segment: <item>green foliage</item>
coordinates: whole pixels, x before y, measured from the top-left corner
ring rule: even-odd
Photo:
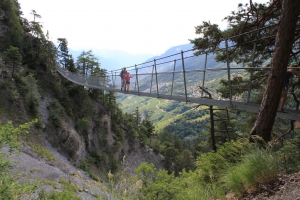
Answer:
[[[77,120],[75,125],[76,129],[79,133],[87,132],[88,130],[89,124],[87,119],[86,118],[82,118]]]
[[[49,75],[39,74],[37,76],[37,82],[40,87],[40,90],[42,94],[52,92],[55,97],[58,101],[65,109],[65,110],[69,115],[73,116],[73,105],[71,99],[69,95],[69,89],[72,90],[72,86],[76,86],[75,84],[62,80],[63,84],[62,85],[60,81],[57,81],[57,77],[53,75]]]
[[[117,160],[114,155],[111,155],[109,158],[109,167],[111,171],[113,174],[117,172],[118,171],[120,166],[119,165]]]
[[[61,179],[60,178],[59,183],[61,183],[63,187],[63,190],[71,191],[73,192],[77,192],[78,190],[78,188],[73,184],[72,184],[70,180],[68,181],[63,180],[65,179]]]
[[[215,47],[218,46],[219,43],[224,37],[223,33],[220,30],[216,24],[212,24],[209,22],[202,22],[202,25],[198,26],[195,27],[196,31],[196,34],[203,34],[203,37],[201,38],[197,38],[193,40],[189,40],[199,49],[198,55],[199,54],[206,51],[214,51],[218,48]],[[212,39],[211,35],[215,36]]]
[[[58,46],[59,52],[58,52],[61,59],[60,60],[60,64],[66,69],[70,68],[67,65],[70,55],[68,53],[68,42],[66,38],[59,38],[57,39],[59,44]]]
[[[81,198],[76,196],[72,191],[67,191],[65,190],[61,191],[57,191],[53,190],[49,193],[47,194],[45,190],[43,188],[38,194],[38,198],[35,200],[81,200]]]
[[[0,102],[0,116],[3,118],[14,119],[15,124],[16,123],[21,123],[23,122],[20,116],[20,107],[14,105],[18,105],[22,104],[22,97],[19,92],[17,87],[15,81],[7,80],[0,83],[0,97],[1,95]]]
[[[41,23],[35,21],[35,18],[41,18],[40,14],[37,14],[35,10],[31,10],[34,17],[34,21],[28,22],[28,20],[22,18],[20,19],[24,29],[27,32],[31,32],[24,37],[23,46],[24,61],[30,69],[45,71],[50,74],[53,68],[53,63],[55,63],[57,54],[57,49],[53,42],[49,41],[50,38],[48,30],[46,36],[43,32]]]
[[[27,143],[30,145],[31,149],[35,152],[42,158],[43,158],[48,161],[55,161],[56,159],[51,152],[48,151],[43,147],[39,145],[31,143],[32,142]]]
[[[226,188],[236,194],[241,194],[246,191],[255,188],[261,184],[269,183],[276,179],[279,171],[279,161],[276,155],[271,153],[266,150],[260,149],[256,149],[242,157],[241,162],[227,170],[224,177],[222,179]]]
[[[188,145],[187,147],[186,141],[182,140],[178,137],[176,133],[171,133],[167,131],[163,131],[158,134],[158,137],[159,141],[156,139],[152,141],[152,145],[151,145],[153,148],[164,156],[163,163],[165,168],[170,174],[173,173],[177,176],[181,173],[183,169],[188,170],[186,171],[192,170],[195,168],[194,161],[195,163],[195,159],[192,152],[190,151]]]
[[[139,107],[139,113],[143,113],[143,115],[148,115],[151,122],[154,123],[156,132],[157,131],[161,131],[163,129],[173,121],[179,118],[181,118],[180,114],[182,114],[181,111],[193,108],[193,106],[188,104],[159,99],[142,97],[140,96],[135,96],[131,98],[123,99],[119,98],[118,101],[122,102],[120,105],[123,111],[125,110],[128,113],[133,113],[136,111],[136,107]],[[171,111],[167,112],[165,112],[171,105],[172,107]]]
[[[0,188],[0,195],[1,199],[10,200],[21,199],[23,198],[25,194],[29,194],[34,192],[36,189],[37,184],[26,181],[22,183],[20,183],[16,180],[21,177],[17,175],[11,175],[8,169],[12,167],[9,162],[8,160],[3,159],[3,155],[1,153],[0,158],[0,166],[1,170],[0,174],[1,178],[0,179],[1,183]]]
[[[54,126],[54,127],[58,128],[61,127],[61,122],[64,116],[65,116],[64,113],[64,109],[59,103],[57,100],[53,100],[55,101],[52,101],[48,107],[49,111],[49,118],[52,122]]]
[[[151,137],[154,133],[154,128],[155,128],[152,121],[151,120],[147,113],[145,117],[139,125],[139,132],[138,130],[139,135],[138,137],[141,142],[145,145],[150,145],[151,147]]]
[[[88,117],[89,116],[94,116],[94,106],[92,102],[92,99],[90,98],[88,90],[86,90],[81,86],[71,83],[67,80],[65,84],[66,89],[62,90],[63,94],[63,95],[67,95],[67,97],[61,100],[67,107],[71,107],[74,114],[76,113],[76,116],[80,117],[84,116]]]
[[[19,51],[19,48],[11,46],[4,52],[3,60],[5,61],[6,66],[8,66],[12,68],[11,77],[12,78],[14,77],[14,73],[15,73],[17,67],[23,63],[21,63],[22,59],[22,56]]]
[[[52,92],[53,90],[54,84],[59,85],[59,82],[57,81],[57,77],[53,76],[55,75],[47,74],[36,74],[37,83],[39,87],[40,92],[42,95],[42,97],[44,97],[46,93],[50,91]]]
[[[102,167],[106,165],[107,160],[107,156],[106,154],[102,152],[98,152],[92,151],[91,153],[90,151],[91,157],[92,157],[94,162],[98,167]]]
[[[176,160],[177,157],[180,153],[178,149],[177,150],[174,146],[170,146],[168,147],[164,150],[163,155],[165,156],[164,161],[164,166],[168,171],[170,173],[175,170],[172,168],[174,167],[173,164],[174,163],[178,160]]]
[[[19,143],[18,140],[21,134],[28,134],[28,131],[31,126],[38,121],[36,119],[28,123],[22,124],[21,124],[15,128],[13,125],[12,121],[8,121],[8,123],[4,125],[0,125],[0,148],[1,148],[6,144],[7,144],[12,148],[17,148],[19,147]]]
[[[209,117],[208,112],[207,110],[202,110],[200,111],[188,112],[183,115],[182,117],[177,119],[165,128],[167,131],[172,132],[176,132],[178,136],[182,139],[189,137],[195,137],[200,134],[201,134],[206,125],[209,121]]]
[[[250,143],[246,140],[241,140],[234,142],[228,142],[215,153],[207,153],[201,155],[197,162],[197,168],[193,171],[182,170],[177,177],[164,170],[156,171],[153,164],[142,163],[135,171],[143,181],[143,186],[140,190],[142,199],[198,199],[225,199],[225,194],[231,192],[234,194],[240,194],[248,190],[254,189],[260,184],[268,183],[274,180],[279,171],[279,161],[277,155],[265,149],[257,148],[255,144]]]
[[[141,175],[147,179],[149,179],[153,177],[156,171],[153,163],[149,163],[151,164],[144,162],[143,162],[133,171],[136,173],[141,173]]]
[[[263,26],[277,23],[280,12],[272,13],[273,14],[268,13],[270,16],[266,17],[264,23],[258,23],[255,19],[262,17],[267,14],[268,5],[253,3],[249,4],[239,4],[237,11],[230,12],[230,15],[224,18],[229,23],[229,28],[223,31],[219,29],[218,25],[208,22],[204,22],[200,25],[195,27],[197,35],[198,33],[202,37],[190,40],[198,50],[197,54],[219,50],[216,57],[216,61],[226,61],[227,58],[225,49],[221,43],[224,38],[228,38],[232,36],[240,35],[243,33],[249,32],[255,29],[260,28]],[[234,61],[237,63],[242,63],[244,64],[252,62],[252,56],[253,42],[249,42],[255,40],[259,43],[256,49],[261,58],[255,61],[255,66],[262,64],[265,60],[270,58],[271,54],[274,50],[274,37],[266,37],[266,35],[273,35],[274,27],[267,28],[269,29],[238,37],[230,38],[230,42],[229,46],[236,44],[236,48],[229,49],[229,57],[230,61]],[[267,43],[262,40],[258,41],[255,39],[260,39],[265,37],[268,42]]]
[[[176,160],[177,160],[178,168],[179,171],[182,171],[184,169],[187,171],[194,170],[194,159],[192,154],[189,150],[185,149],[185,151],[184,149],[180,155],[178,155],[178,156]]]
[[[100,181],[100,177],[92,173],[89,173],[89,175],[94,181],[98,181],[99,182]]]
[[[154,126],[150,119],[150,117],[146,114],[145,120],[144,118],[143,121],[142,121],[140,126],[141,132],[147,136],[147,138],[150,138],[154,131]]]
[[[23,35],[24,32],[21,25],[19,20],[20,14],[19,9],[18,2],[14,0],[2,0],[1,3],[1,9],[3,13],[4,11],[5,19],[7,20],[3,20],[5,27],[6,25],[8,29],[5,33],[4,31],[5,35],[4,45],[1,45],[0,50],[4,50],[9,48],[10,46],[14,46],[20,48],[22,43]]]
[[[190,173],[187,173],[188,177],[182,178],[180,178],[180,181],[183,182],[182,184],[184,188],[176,197],[176,199],[181,200],[199,200],[218,199],[222,199],[226,200],[224,195],[226,192],[223,188],[218,186],[218,185],[206,183],[202,184],[196,181],[197,180],[195,176]]]
[[[40,95],[38,89],[37,82],[33,74],[29,74],[29,75],[25,77],[19,76],[18,77],[16,81],[20,93],[23,97],[25,102],[26,107],[28,110],[28,111],[32,116],[33,117],[37,117],[38,113],[38,108],[40,99]]]
[[[135,172],[140,174],[143,178],[143,185],[142,189],[143,197],[142,199],[173,199],[176,195],[182,188],[178,187],[176,184],[177,179],[174,178],[173,174],[167,174],[169,173],[165,170],[159,170],[157,173],[156,171],[153,164],[143,163],[139,166],[139,167],[135,169]]]
[[[100,137],[98,141],[99,141],[99,146],[104,147],[102,148],[107,148],[108,146],[108,142],[106,138],[104,137]]]
[[[98,67],[99,69],[100,63],[98,62],[98,58],[93,54],[92,50],[90,50],[86,52],[84,51],[78,56],[76,64],[77,64],[77,69],[80,74],[88,74],[88,72],[92,72],[93,73]]]
[[[5,158],[5,154],[0,154],[0,195],[1,199],[8,199],[6,200],[15,199],[21,199],[22,195],[26,194],[33,192],[36,188],[36,184],[25,181],[26,182],[20,183],[17,181],[20,175],[16,174],[14,175],[10,174],[9,169],[13,167],[10,161]],[[13,150],[19,147],[19,143],[18,140],[21,134],[25,134],[28,133],[28,129],[37,121],[33,119],[33,121],[14,127],[11,121],[4,125],[0,125],[0,148],[7,144],[8,144],[11,150]]]
[[[183,188],[177,186],[177,181],[176,177],[174,180],[174,175],[172,174],[168,174],[167,170],[159,170],[153,180],[154,181],[150,180],[147,184],[147,185],[148,186],[143,188],[146,195],[145,196],[146,199],[152,199],[171,200],[175,198],[175,197]]]
[[[89,167],[90,169],[90,165],[87,159],[83,161],[80,163],[80,164],[79,168],[87,172],[91,171],[90,170]]]
[[[125,124],[126,127],[128,131],[126,132],[126,136],[128,140],[129,148],[130,153],[133,149],[134,147],[134,142],[135,138],[137,138],[139,132],[138,130],[138,126],[136,124],[136,119],[133,115],[127,114],[125,114],[123,124]]]
[[[299,150],[300,146],[300,136],[298,135],[293,138],[289,140],[285,140],[284,142],[284,146],[283,146],[276,152],[278,156],[280,161],[281,169],[286,173],[295,173],[299,171],[300,169],[300,154]]]
[[[122,131],[119,126],[115,121],[116,120],[113,120],[111,121],[112,125],[112,129],[111,127],[112,131],[116,134],[116,136],[115,140],[119,141],[123,141],[124,140],[123,136]]]
[[[200,37],[189,41],[194,44],[194,48],[198,50],[196,54],[209,53],[215,52],[216,54],[215,60],[219,62],[225,62],[229,61],[230,65],[239,64],[243,67],[247,68],[244,73],[240,74],[231,73],[231,78],[230,82],[232,95],[236,95],[245,98],[249,88],[251,87],[251,102],[261,102],[262,94],[264,91],[269,70],[254,71],[247,67],[259,67],[266,63],[269,63],[275,48],[274,49],[275,39],[274,34],[277,30],[277,26],[270,26],[278,23],[278,19],[281,13],[279,10],[272,10],[272,12],[266,11],[270,8],[265,4],[250,3],[248,4],[239,4],[237,11],[230,12],[230,15],[224,18],[228,23],[229,27],[222,32],[217,25],[209,22],[204,22],[200,25],[195,27],[196,33],[200,35]],[[220,82],[223,86],[217,89],[217,92],[220,92],[221,96],[227,98],[229,97],[229,82],[225,76]],[[224,48],[225,38],[229,39],[226,42],[228,48]],[[293,51],[299,53],[297,45],[296,47],[295,45]],[[250,73],[253,73],[251,77],[251,82],[249,82]],[[258,23],[257,18],[264,19]],[[260,95],[253,94],[257,91]],[[295,38],[299,38],[299,32],[298,34]],[[253,50],[255,47],[255,55]]]
[[[220,147],[216,153],[212,152],[204,154],[201,154],[197,161],[196,165],[200,172],[200,174],[199,178],[204,181],[207,182],[216,182],[228,168],[228,167],[241,161],[242,157],[241,156],[245,154],[248,151],[253,148],[255,148],[254,144],[249,143],[247,140],[240,140],[236,142],[233,141],[225,143],[224,145]]]
[[[74,59],[73,59],[72,55],[69,55],[68,44],[68,42],[66,38],[59,38],[57,39],[59,44],[58,47],[58,52],[59,62],[63,67],[71,72],[75,72],[77,71],[75,67]]]

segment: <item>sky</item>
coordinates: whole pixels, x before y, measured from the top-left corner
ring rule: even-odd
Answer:
[[[42,23],[45,35],[49,30],[51,40],[57,45],[57,38],[66,38],[70,49],[79,51],[88,50],[121,50],[133,54],[146,54],[159,55],[163,53],[171,47],[189,43],[189,39],[193,39],[199,37],[195,32],[195,26],[201,25],[203,21],[209,21],[220,26],[223,31],[227,27],[227,23],[221,20],[232,12],[237,10],[238,3],[249,3],[249,0],[231,0],[227,1],[223,0],[18,0],[24,15],[22,16],[33,22],[33,15],[30,14],[34,9],[42,18],[35,20]],[[252,2],[265,3],[270,0],[253,0]]]

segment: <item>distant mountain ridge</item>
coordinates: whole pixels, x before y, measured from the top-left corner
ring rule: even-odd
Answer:
[[[124,67],[132,67],[135,65],[139,65],[139,64],[159,59],[168,56],[175,54],[179,55],[172,57],[172,59],[180,59],[180,54],[177,54],[182,51],[187,51],[193,48],[193,44],[186,44],[180,45],[172,47],[171,47],[165,51],[166,52],[160,55],[144,54],[132,54],[124,51],[118,50],[104,50],[92,49],[93,54],[98,58],[99,58],[99,62],[101,63],[101,68],[108,70],[108,71],[120,69]],[[82,52],[83,51],[89,51],[87,50],[75,50],[69,49],[69,53],[73,56],[75,63],[77,59],[77,58]],[[191,51],[189,54],[193,53]]]
[[[179,53],[182,51],[187,51],[192,49],[193,48],[193,44],[182,44],[184,45],[180,45],[172,47],[171,47],[162,54],[158,56],[155,56],[146,60],[146,62],[149,61],[156,59],[157,59]],[[176,59],[179,59],[180,57],[180,55],[175,56]]]
[[[133,66],[134,64],[141,63],[148,59],[148,58],[154,56],[151,54],[131,54],[127,52],[118,50],[97,50],[92,49],[93,54],[98,58],[100,63],[101,63],[101,68],[105,69],[108,71],[119,69],[123,68],[121,67]],[[70,49],[69,48],[69,53],[73,56],[75,63],[77,59],[77,58],[82,52],[83,51],[87,51],[89,50],[84,50],[78,51]]]

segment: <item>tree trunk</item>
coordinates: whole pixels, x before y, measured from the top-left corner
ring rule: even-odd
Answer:
[[[275,119],[280,99],[283,86],[283,82],[287,68],[288,63],[294,40],[296,25],[300,11],[300,0],[282,0],[282,12],[278,29],[276,37],[275,46],[275,50],[272,58],[271,65],[271,70],[268,79],[266,89],[263,96],[260,109],[257,119],[251,131],[250,135],[257,135],[263,138],[263,140],[267,142],[271,140],[271,133],[272,129]]]
[[[11,74],[11,79],[15,78],[14,77],[15,66],[13,64],[12,76]]]

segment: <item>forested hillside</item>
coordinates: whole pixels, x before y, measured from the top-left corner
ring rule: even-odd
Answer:
[[[48,33],[42,32],[42,25],[34,19],[41,18],[38,11],[32,10],[34,21],[29,21],[22,17],[22,11],[17,0],[0,0],[0,67],[1,71],[0,84],[0,123],[0,198],[5,199],[159,199],[243,199],[246,193],[259,191],[260,186],[268,185],[278,179],[278,174],[287,174],[299,172],[300,149],[299,125],[294,122],[275,118],[270,109],[269,121],[273,116],[274,123],[266,129],[260,129],[267,124],[262,124],[261,119],[267,119],[261,114],[255,124],[257,115],[249,113],[200,105],[193,105],[147,98],[119,96],[122,101],[117,101],[116,93],[83,87],[70,82],[62,77],[56,70],[60,67],[67,71],[88,76],[99,76],[107,71],[101,67],[101,62],[91,50],[83,52],[75,59],[69,52],[67,38],[57,38],[58,46],[52,42]],[[271,28],[260,32],[260,39],[266,34],[279,32],[283,28],[277,25],[285,16],[298,17],[290,31],[296,32],[289,39],[291,54],[280,63],[285,66],[290,60],[299,60],[299,23],[300,6],[297,0],[283,1],[275,0],[266,5],[252,3],[239,6],[239,10],[230,14],[226,19],[231,27],[221,32],[217,25],[206,22],[195,28],[200,37],[191,41],[196,54],[209,53],[217,49],[218,53],[214,56],[209,57],[211,68],[222,64],[228,59],[234,64],[243,66],[252,65],[257,66],[271,60],[271,65],[277,70],[273,55],[281,56],[275,43],[280,36],[257,40],[257,53],[255,59],[251,58],[253,46],[247,44],[258,36],[236,37],[242,33],[251,31],[272,24]],[[253,72],[253,81],[255,93],[254,99],[264,105],[270,105],[265,100],[269,91],[276,93],[269,78],[283,78],[283,74],[269,76],[264,71]],[[224,89],[229,83],[211,76],[207,87],[224,99],[228,97],[228,92]],[[232,81],[234,95],[244,95],[248,77],[236,76]],[[291,92],[293,99],[289,98],[286,106],[298,108],[299,82],[293,82]],[[219,47],[224,45],[220,39],[234,37],[231,42],[238,45],[230,50],[229,55]],[[197,60],[190,59],[187,67],[192,68],[204,64]],[[265,194],[266,199],[272,199],[273,192]],[[216,80],[221,83],[221,88],[215,88]],[[213,127],[211,116],[217,121]],[[162,77],[166,83],[169,78]],[[20,163],[11,164],[9,160]],[[10,155],[9,150],[15,152]]]
[[[68,43],[66,38],[57,38],[58,47],[49,39],[49,35],[43,33],[40,23],[22,18],[22,13],[16,0],[0,1],[1,17],[0,21],[1,31],[0,39],[1,89],[1,107],[0,111],[1,121],[1,147],[8,143],[13,146],[19,142],[21,150],[37,159],[41,159],[49,165],[53,166],[63,171],[69,169],[64,165],[71,165],[75,167],[68,173],[77,173],[74,169],[86,172],[88,176],[84,178],[92,182],[97,181],[91,185],[96,188],[95,194],[90,190],[86,191],[88,197],[97,194],[94,198],[112,198],[113,194],[104,193],[99,191],[108,190],[109,174],[114,175],[120,174],[126,167],[126,173],[130,174],[143,162],[147,161],[153,163],[157,169],[162,168],[162,156],[146,146],[147,135],[151,133],[152,122],[143,120],[140,124],[136,123],[136,116],[123,113],[116,103],[115,94],[86,88],[74,84],[61,77],[56,71],[56,66],[60,65],[70,70],[80,73],[90,72],[94,74],[101,73],[100,63],[91,51],[83,51],[76,60],[68,53]],[[37,182],[35,186],[24,190],[22,185],[14,186],[16,177],[7,174],[10,164],[1,166],[1,177],[9,179],[5,187],[1,185],[0,196],[5,199],[9,198],[16,199],[24,193],[41,192],[36,196],[48,198],[52,197],[72,199],[82,191],[84,187],[73,182],[75,190],[63,189],[62,192],[54,188],[63,188],[63,183],[73,180],[73,176],[68,175],[60,180],[52,180],[53,175],[49,174],[49,180],[42,176],[41,183],[29,176],[24,187],[31,185],[31,181]],[[22,176],[28,173],[37,174],[45,169],[29,164],[32,168],[22,172]],[[31,14],[41,17],[34,9]],[[1,155],[1,163],[7,161]],[[60,156],[68,160],[62,163]],[[53,191],[49,194],[51,186]],[[30,134],[20,134],[26,132]],[[41,188],[46,188],[47,192]]]

